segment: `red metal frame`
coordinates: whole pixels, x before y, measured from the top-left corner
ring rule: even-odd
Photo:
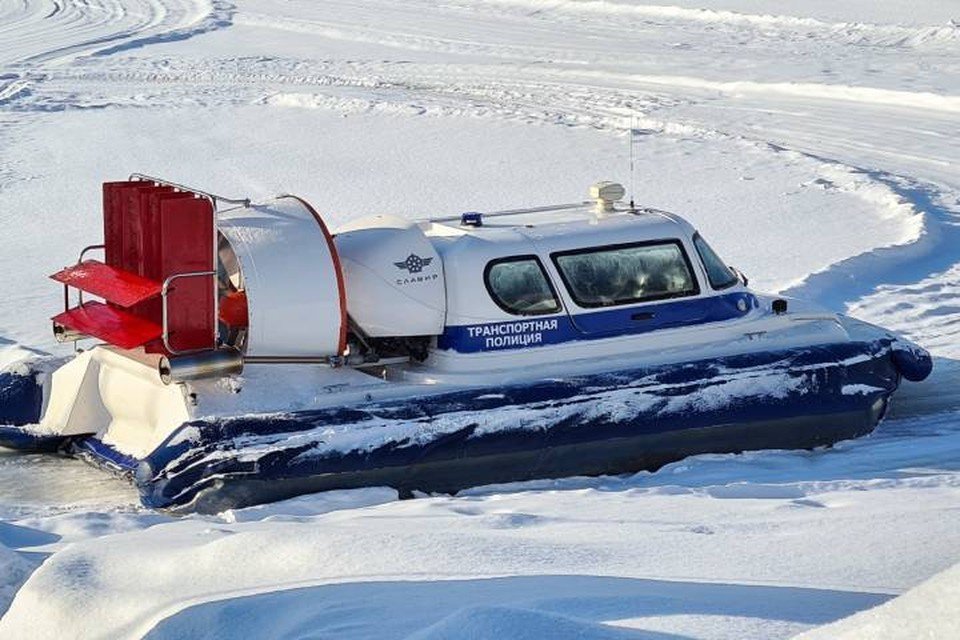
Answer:
[[[213,249],[214,221],[212,205],[207,199],[195,198],[163,198],[158,200],[160,248],[157,266],[163,279],[182,273],[214,271],[216,267]],[[175,351],[188,351],[216,348],[216,328],[214,287],[210,277],[179,278],[169,289],[167,322],[169,347]]]
[[[103,183],[103,202],[105,262],[85,261],[50,276],[59,282],[103,298],[107,303],[88,302],[55,317],[54,322],[83,334],[93,336],[125,349],[146,345],[147,351],[167,353],[212,349],[216,347],[215,250],[215,210],[210,199],[188,191],[146,180]],[[190,273],[195,277],[175,277]],[[167,314],[162,313],[165,300]]]
[[[170,275],[162,266],[162,238],[160,230],[161,203],[169,199],[196,199],[194,193],[175,191],[169,187],[161,191],[145,190],[142,199],[141,212],[144,218],[144,228],[148,231],[147,240],[144,246],[147,271],[144,275],[156,281],[161,282]],[[158,323],[162,323],[162,304],[160,299],[151,299],[136,310],[141,315]]]

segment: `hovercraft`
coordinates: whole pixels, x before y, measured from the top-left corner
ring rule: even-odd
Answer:
[[[287,195],[259,204],[219,196],[137,173],[126,181],[103,184],[104,242],[83,250],[77,263],[51,276],[64,287],[64,311],[53,318],[54,335],[61,342],[98,341],[68,358],[24,361],[0,374],[0,446],[78,456],[131,478],[147,507],[214,512],[317,491],[387,485],[408,496],[414,492],[451,492],[478,485],[577,475],[619,474],[654,468],[689,455],[773,448],[811,448],[867,434],[880,422],[901,379],[923,380],[933,367],[928,352],[888,331],[800,301],[752,292],[742,274],[726,265],[688,222],[673,213],[621,204],[625,190],[615,183],[597,183],[588,202],[412,221],[382,214],[331,230],[307,201]]]

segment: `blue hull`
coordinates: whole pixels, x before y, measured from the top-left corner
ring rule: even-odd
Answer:
[[[39,420],[43,394],[35,374],[0,373],[0,445],[25,450],[67,452],[133,479],[146,506],[171,510],[217,512],[312,492],[370,486],[392,486],[406,496],[416,491],[453,493],[472,486],[564,476],[616,474],[650,470],[690,455],[776,448],[814,448],[869,433],[882,418],[901,377],[923,380],[933,367],[928,353],[910,344],[888,337],[876,340],[725,357],[501,387],[476,388],[423,397],[318,410],[193,421],[182,425],[143,460],[126,456],[94,437],[39,436],[31,425]]]
[[[43,389],[38,380],[38,375],[36,371],[31,370],[24,373],[17,373],[9,371],[0,371],[0,446],[29,452],[54,452],[67,440],[62,436],[39,434],[23,426],[37,424],[41,417],[43,402]]]
[[[10,371],[0,371],[0,425],[24,425],[38,422],[40,418],[43,399],[41,386],[38,381],[36,372],[31,370],[23,373],[18,373]]]
[[[798,349],[787,352],[752,354],[515,386],[460,391],[419,399],[280,415],[249,416],[187,423],[140,463],[134,477],[144,503],[150,507],[214,512],[316,491],[390,485],[406,495],[416,491],[451,493],[477,485],[576,475],[619,474],[653,469],[689,455],[773,448],[812,448],[867,434],[879,423],[901,378],[889,340]],[[336,450],[323,434],[365,427],[404,429],[407,436],[360,448]],[[503,414],[520,409],[545,417],[531,424],[502,425]],[[295,445],[286,439],[297,433]]]

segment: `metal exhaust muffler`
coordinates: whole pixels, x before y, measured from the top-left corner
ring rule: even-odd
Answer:
[[[89,338],[89,336],[69,328],[57,323],[53,323],[53,333],[56,340],[59,343],[71,342]]]
[[[188,355],[160,358],[158,365],[158,371],[161,381],[168,385],[175,382],[212,378],[239,374],[243,371],[244,362],[243,355],[236,349],[228,347]]]

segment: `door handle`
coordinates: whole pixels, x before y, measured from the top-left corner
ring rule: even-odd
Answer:
[[[652,312],[638,312],[640,313],[635,313],[631,315],[631,319],[635,321],[644,321],[653,319],[655,314]]]

